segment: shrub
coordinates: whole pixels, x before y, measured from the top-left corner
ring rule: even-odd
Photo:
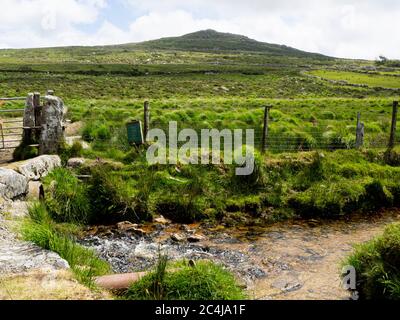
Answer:
[[[209,261],[199,261],[193,265],[183,261],[171,265],[175,270],[167,271],[167,264],[165,258],[158,263],[157,269],[140,280],[131,286],[126,295],[127,299],[138,300],[237,300],[244,299],[245,295],[237,284],[232,274],[225,270],[224,268]]]
[[[357,279],[357,290],[361,299],[385,299],[400,300],[400,224],[396,223],[386,228],[383,235],[361,245],[356,246],[353,254],[344,261],[343,265],[348,266],[352,266],[356,269]]]
[[[45,204],[52,218],[59,222],[87,223],[90,219],[90,205],[86,188],[69,170],[62,168],[57,168],[44,178]]]

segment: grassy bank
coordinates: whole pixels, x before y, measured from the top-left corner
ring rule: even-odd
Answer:
[[[104,261],[98,258],[94,252],[75,243],[70,234],[77,228],[70,225],[61,225],[54,222],[48,213],[45,205],[41,203],[35,203],[29,209],[29,216],[22,226],[21,232],[24,240],[32,242],[43,248],[57,253],[68,262],[77,280],[88,287],[94,288],[93,278],[96,276],[104,275],[110,272],[110,266]]]
[[[361,299],[374,300],[385,299],[396,300],[400,300],[400,233],[400,224],[394,224],[386,228],[385,232],[380,236],[364,244],[357,246],[354,252],[342,265],[355,267],[357,275],[356,289]]]
[[[128,152],[121,157],[123,162],[90,160],[75,172],[65,169],[58,169],[45,178],[46,205],[54,220],[61,222],[72,222],[81,221],[91,224],[103,223],[110,224],[126,220],[138,222],[151,220],[154,215],[161,214],[177,222],[187,223],[206,220],[232,225],[241,224],[263,224],[294,217],[324,217],[328,218],[339,217],[357,211],[368,213],[373,212],[380,208],[396,206],[400,203],[400,154],[397,148],[389,153],[379,149],[369,150],[341,150],[333,152],[311,152],[261,155],[256,152],[254,172],[249,176],[235,176],[235,165],[148,165],[145,156],[146,149]],[[73,174],[80,174],[92,176],[85,182],[79,181]]]

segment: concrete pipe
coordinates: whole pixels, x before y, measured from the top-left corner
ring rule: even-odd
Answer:
[[[144,276],[148,273],[146,272],[140,272],[136,273],[118,274],[98,277],[95,280],[95,284],[100,287],[109,290],[120,290],[127,289],[134,283],[138,281]]]
[[[30,181],[28,185],[28,194],[27,196],[28,200],[39,200],[44,198],[44,191],[42,183],[38,181]]]

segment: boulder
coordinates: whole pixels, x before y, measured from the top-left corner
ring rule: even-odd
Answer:
[[[201,235],[198,235],[195,234],[191,235],[187,237],[187,241],[191,243],[199,242],[205,239],[205,237]]]
[[[37,181],[39,180],[57,167],[61,167],[61,158],[57,155],[43,155],[38,157],[24,161],[11,164],[6,168],[12,169],[16,171],[24,176],[29,180]]]
[[[68,167],[73,168],[78,168],[82,166],[85,162],[86,160],[83,158],[72,158],[68,160],[67,165]]]
[[[155,223],[164,225],[172,223],[171,222],[171,221],[167,219],[162,216],[158,217],[153,220]]]
[[[146,232],[142,229],[140,229],[138,225],[127,221],[125,221],[117,224],[117,227],[120,232],[126,232],[135,234],[139,236],[145,236],[146,234]]]
[[[134,228],[136,228],[139,226],[136,224],[134,224],[128,221],[125,221],[117,223],[117,229],[121,231],[128,231]]]
[[[185,241],[185,236],[181,234],[177,233],[171,235],[171,239],[176,242],[181,242]]]
[[[13,170],[6,168],[0,168],[0,197],[7,199],[12,199],[22,195],[26,194],[28,190],[28,179],[24,175],[20,174]]]
[[[85,141],[83,141],[81,136],[68,136],[70,137],[65,137],[65,141],[67,145],[71,147],[75,142],[79,142],[84,150],[90,149],[90,145]]]

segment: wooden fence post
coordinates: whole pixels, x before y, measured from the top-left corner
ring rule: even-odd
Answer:
[[[264,120],[263,127],[262,146],[262,153],[266,153],[265,152],[267,148],[268,129],[269,112],[272,107],[273,106],[266,106],[264,112]]]
[[[397,122],[398,106],[399,102],[398,101],[394,101],[393,104],[392,120],[391,127],[390,138],[388,148],[390,149],[394,148],[395,145],[396,135]]]
[[[150,121],[150,105],[148,101],[145,101],[144,104],[144,132],[143,132],[145,144],[147,141],[147,136],[149,131]]]
[[[360,148],[363,146],[364,140],[365,127],[364,123],[361,122],[361,114],[362,113],[358,112],[357,117],[356,136],[356,148]]]

